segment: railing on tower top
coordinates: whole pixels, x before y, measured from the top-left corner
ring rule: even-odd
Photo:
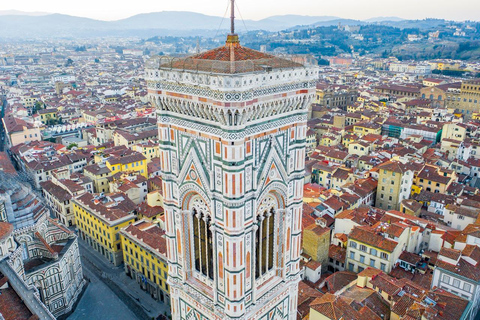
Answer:
[[[282,58],[275,57],[264,59],[234,61],[236,62],[201,59],[185,58],[155,57],[147,61],[146,68],[156,70],[160,69],[167,70],[185,70],[212,73],[229,74],[236,73],[234,74],[262,71],[268,71],[272,69],[282,69],[303,67],[301,65],[290,60]],[[232,63],[235,64],[234,71],[232,73]]]

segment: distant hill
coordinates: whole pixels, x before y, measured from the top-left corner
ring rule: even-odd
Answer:
[[[168,11],[140,14],[128,18],[115,21],[103,21],[60,14],[31,15],[18,12],[4,11],[14,14],[4,14],[0,20],[0,37],[5,38],[19,37],[23,38],[36,37],[79,37],[121,35],[133,35],[146,36],[152,34],[169,34],[169,30],[176,35],[203,35],[205,30],[215,31],[219,29],[228,31],[229,25],[228,19],[191,12],[179,11]],[[274,16],[257,21],[251,20],[237,21],[237,31],[242,32],[256,30],[277,31],[287,29],[295,26],[310,25],[314,23],[338,19],[339,17],[323,16],[282,15],[284,16]]]
[[[310,25],[318,22],[325,21],[340,19],[339,17],[331,16],[315,16],[293,15],[279,15],[266,18],[255,22],[258,26],[257,29],[262,29],[276,31],[293,27],[298,26]]]
[[[87,36],[107,29],[108,22],[59,14],[48,14],[50,15],[37,16],[15,15],[9,15],[3,16],[0,20],[0,37],[9,38],[57,37]]]
[[[222,17],[210,16],[193,12],[171,11],[162,11],[164,12],[159,12],[139,14],[125,19],[109,22],[111,28],[118,29],[162,29],[181,30],[204,29],[217,29],[222,21]],[[223,25],[224,29],[229,24],[226,20]]]
[[[324,21],[320,21],[313,24],[310,26],[317,27],[325,26],[342,25],[364,25],[368,23],[363,21],[358,20],[348,19],[334,19],[336,20]]]
[[[386,21],[380,22],[380,24],[399,28],[403,29],[408,28],[416,28],[423,29],[438,28],[439,26],[443,26],[447,24],[447,21],[443,19],[424,19],[422,20],[408,20],[390,21]]]
[[[0,10],[0,16],[11,15],[16,15],[35,16],[39,16],[48,15],[52,13],[42,12],[28,12],[16,10]]]
[[[59,14],[49,14],[37,12],[29,13],[9,10],[4,12],[0,21],[0,38],[32,38],[63,37],[92,37],[115,36],[128,36],[151,37],[157,35],[187,36],[214,35],[219,29],[223,32],[229,29],[229,23],[228,19],[191,12],[179,11],[168,11],[140,14],[125,19],[114,21],[105,21]],[[321,26],[348,25],[364,25],[370,23],[388,25],[403,28],[409,28],[413,27],[426,28],[445,23],[445,20],[434,19],[420,20],[405,20],[395,17],[380,17],[369,19],[365,21],[347,19],[331,16],[282,15],[269,17],[258,21],[250,20],[237,20],[237,31],[241,32],[257,30],[276,31],[291,29],[302,29]]]
[[[133,28],[140,29],[155,29],[188,30],[196,29],[217,30],[221,25],[221,29],[228,29],[230,24],[228,19],[215,16],[211,16],[192,12],[176,11],[165,11],[161,12],[140,14],[124,19],[112,22],[111,25],[119,29],[129,29]],[[246,26],[248,30],[259,30],[276,31],[300,25],[309,25],[316,22],[340,19],[337,17],[327,16],[282,15],[284,16],[273,16],[258,21],[250,20],[242,20],[236,19],[237,29],[242,32]]]
[[[374,17],[369,19],[363,20],[366,22],[376,22],[393,21],[400,21],[407,20],[402,18],[396,17]]]

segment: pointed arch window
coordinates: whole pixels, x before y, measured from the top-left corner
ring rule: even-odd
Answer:
[[[258,278],[264,275],[273,269],[274,265],[275,247],[274,248],[275,234],[275,219],[276,213],[273,204],[273,199],[267,199],[262,202],[257,219],[255,241],[255,246],[256,250],[255,255],[255,277]]]
[[[194,269],[199,273],[206,277],[213,280],[214,269],[213,266],[213,247],[211,218],[203,208],[196,207],[192,210],[193,220],[193,231],[194,253]]]

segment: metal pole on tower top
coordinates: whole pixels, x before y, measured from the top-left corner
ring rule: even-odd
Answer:
[[[235,27],[234,23],[235,15],[235,1],[233,0],[231,0],[231,34],[234,34],[235,32]]]

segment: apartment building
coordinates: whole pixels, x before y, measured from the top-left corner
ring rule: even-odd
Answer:
[[[154,298],[167,304],[170,304],[169,291],[169,285],[167,284],[168,270],[168,263],[166,253],[166,244],[165,233],[158,225],[147,220],[140,220],[122,229],[120,232],[123,250],[123,256],[125,273],[137,282],[141,288],[151,294]]]
[[[400,210],[400,203],[405,199],[409,198],[414,175],[413,167],[409,164],[405,164],[398,161],[388,161],[378,166],[378,171],[379,175],[376,199],[376,206],[383,209],[388,210],[392,209],[396,210]]]
[[[75,223],[83,240],[99,252],[110,262],[116,266],[120,265],[123,261],[123,255],[120,236],[120,229],[127,226],[135,221],[136,217],[134,213],[135,205],[127,196],[121,193],[103,195],[86,193],[73,200],[73,208],[75,216]]]

